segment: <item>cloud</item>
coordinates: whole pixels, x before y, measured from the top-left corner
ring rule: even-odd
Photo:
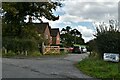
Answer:
[[[73,1],[75,2],[71,1],[67,1],[69,2],[66,2],[64,8],[63,9],[67,15],[68,14],[74,16],[82,17],[84,19],[90,19],[96,21],[106,21],[112,18],[113,18],[117,19],[118,15],[117,16],[118,12],[117,14],[118,10],[117,12],[118,8],[117,7],[118,3],[116,2],[87,2]]]
[[[52,22],[54,21],[49,21],[43,18],[44,23],[45,22],[49,22],[51,27],[53,28],[57,27],[61,29],[64,28],[69,25],[69,26],[73,26],[74,29],[74,24],[78,25],[77,26],[77,28],[75,25],[75,29],[76,28],[82,33],[83,37],[85,40],[85,42],[90,40],[94,38],[93,34],[95,33],[95,30],[94,30],[88,26],[84,26],[79,24],[79,23],[84,22],[89,22],[93,23],[93,27],[94,25],[94,23],[99,24],[99,22],[104,22],[108,23],[108,20],[112,19],[116,19],[117,21],[118,17],[118,1],[120,0],[113,0],[115,1],[109,0],[105,0],[107,1],[101,0],[74,0],[75,1],[67,0],[63,1],[61,0],[64,5],[63,7],[59,8],[54,12],[56,16],[57,15],[61,15],[60,16],[59,20]]]
[[[73,24],[76,24],[82,22],[92,22],[92,20],[88,19],[84,19],[78,16],[68,15],[70,14],[63,14],[65,15],[61,15],[59,19],[59,20],[54,21],[50,21],[43,17],[42,18],[43,22],[49,22],[51,26],[52,24],[52,27],[59,27],[60,28],[65,27],[69,25],[69,26],[73,26]]]
[[[68,21],[77,23],[80,22],[84,22],[89,21],[89,22],[93,20],[87,19],[85,19],[81,17],[74,15],[64,14],[66,15],[61,16],[61,20],[67,22],[65,21],[69,22]]]
[[[70,1],[72,0],[67,0],[63,1],[64,6],[61,9],[59,6],[56,12],[54,12],[56,16],[57,14],[60,15],[60,19],[58,21],[52,22],[55,24],[59,23],[57,22],[67,24],[69,24],[67,23],[71,24],[71,22],[76,22],[74,23],[83,22],[87,22],[85,21],[93,22],[91,21],[96,22],[108,22],[108,20],[113,19],[117,19],[118,17],[118,5],[117,7],[118,3],[117,2],[118,0],[113,1],[115,2],[108,0],[106,0],[111,2],[107,2],[102,0],[103,1],[99,0],[95,0],[94,2],[91,0],[89,0],[91,2],[87,2],[89,1],[87,0],[84,1],[80,0]]]
[[[87,28],[89,27],[83,26],[79,26],[75,27],[77,29],[82,33],[82,37],[85,41],[86,42],[94,38],[96,38],[92,35],[95,34],[95,31],[91,29]]]

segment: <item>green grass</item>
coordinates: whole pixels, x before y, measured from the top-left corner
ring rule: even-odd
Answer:
[[[24,54],[16,53],[12,52],[14,51],[9,51],[9,52],[5,54],[3,51],[2,56],[2,57],[9,58],[13,58],[11,57],[15,58],[13,57],[22,58],[24,57],[25,58],[37,57],[46,56],[54,56],[52,57],[56,56],[54,57],[64,56],[68,53],[67,52],[63,52],[63,51],[59,53],[50,53],[42,55],[39,51],[29,52],[28,52],[27,57],[24,52]]]
[[[36,51],[32,52],[27,56],[30,57],[39,57],[43,55],[39,52],[37,51]]]
[[[5,54],[3,51],[2,56],[3,57],[8,58],[17,57],[39,57],[43,55],[37,51],[32,52],[28,52],[27,56],[26,56],[24,52],[24,54],[16,53],[12,52],[14,51],[9,51],[9,52]]]
[[[80,62],[79,62],[75,65],[79,70],[88,75],[96,78],[111,78],[117,80],[115,78],[119,78],[118,80],[120,80],[120,71],[119,67],[120,69],[120,62],[118,63],[108,62],[101,60],[103,59],[99,59],[96,57],[91,56],[93,57],[91,57],[90,55],[90,57],[85,59]]]

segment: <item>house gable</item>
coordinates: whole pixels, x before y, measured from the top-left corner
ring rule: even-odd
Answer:
[[[60,44],[60,37],[59,28],[52,28],[51,31],[52,40],[52,44]]]
[[[49,45],[51,41],[50,40],[50,36],[51,38],[50,33],[50,29],[51,29],[49,25],[49,23],[36,23],[34,24],[36,27],[38,35],[43,35],[43,36],[48,42]]]
[[[60,44],[60,33],[58,31],[56,38],[56,44]]]

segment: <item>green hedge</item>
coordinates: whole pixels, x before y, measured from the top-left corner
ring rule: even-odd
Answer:
[[[4,48],[8,50],[7,51],[11,50],[12,51],[16,53],[16,52],[21,51],[19,52],[28,51],[34,51],[38,49],[37,46],[37,42],[34,40],[30,39],[26,39],[12,38],[3,38],[3,45],[2,43],[3,47],[6,47]]]
[[[120,32],[111,31],[107,31],[107,32],[101,34],[97,36],[96,43],[99,53],[101,53],[102,54],[101,57],[103,56],[103,53],[119,53],[120,55]]]

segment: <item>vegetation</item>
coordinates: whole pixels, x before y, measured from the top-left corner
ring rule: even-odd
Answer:
[[[89,47],[90,45],[90,50],[92,50],[93,52],[93,50],[97,52],[97,53],[101,53],[99,54],[101,58],[103,57],[103,53],[120,53],[120,44],[119,46],[120,42],[120,32],[119,28],[117,24],[119,24],[114,20],[110,20],[109,22],[109,26],[107,26],[103,23],[101,24],[97,27],[96,26],[97,34],[95,35],[96,39],[92,40],[93,41],[88,42]]]
[[[103,58],[103,54],[106,53],[115,53],[120,54],[120,32],[119,28],[117,24],[119,24],[114,20],[110,20],[109,22],[109,26],[107,26],[103,23],[101,24],[97,27],[96,28],[97,34],[93,36],[97,37],[95,39],[88,42],[87,44],[89,45],[88,50],[91,51],[91,55],[89,57],[82,61],[77,64],[76,63],[76,67],[80,69],[80,70],[86,74],[96,78],[110,78],[114,80],[120,80],[120,71],[119,66],[120,68],[120,62],[117,63],[104,61],[102,58]]]
[[[118,63],[108,62],[102,61],[104,60],[97,58],[100,57],[96,54],[98,53],[92,53],[90,57],[85,59],[81,61],[75,65],[79,70],[88,75],[92,77],[105,79],[106,78],[111,78],[113,80],[119,80],[120,78],[120,71],[119,66],[120,68],[120,62]]]
[[[67,26],[65,30],[64,27],[61,31],[61,36],[60,34],[61,39],[61,43],[65,46],[68,47],[73,45],[74,44],[84,44],[84,38],[83,40],[82,35],[77,29],[73,29],[69,26]]]
[[[34,52],[38,51],[38,44],[43,43],[41,42],[46,40],[42,37],[38,36],[35,26],[31,23],[33,23],[32,20],[37,19],[41,21],[42,22],[41,18],[44,17],[49,20],[53,20],[54,21],[59,19],[59,16],[55,16],[53,13],[53,10],[56,10],[59,5],[61,8],[61,3],[57,2],[25,2],[27,3],[19,2],[21,3],[13,2],[3,2],[2,5],[2,29],[3,45],[4,49],[6,49],[7,55],[6,53],[4,54],[9,56],[13,55],[14,57],[13,53],[15,53],[15,55],[24,54],[28,53],[29,54],[31,53],[29,52]],[[29,22],[25,22],[25,21],[28,15],[29,16],[28,21]]]
[[[13,58],[18,58],[16,57],[21,58],[25,57],[23,58],[28,57],[39,57],[43,55],[39,52],[37,51],[32,52],[28,52],[28,54],[23,53],[21,54],[18,52],[16,52],[16,53],[10,50],[6,53],[3,51],[2,53],[2,57]]]
[[[39,19],[41,22],[41,17],[43,17],[43,15],[46,19],[50,20],[53,20],[54,21],[59,19],[59,15],[58,17],[54,16],[53,11],[54,10],[58,9],[57,8],[57,6],[61,6],[61,3],[55,2],[26,2],[28,3],[21,2],[17,3],[19,2],[11,2],[13,3],[9,2],[3,2],[2,5],[3,11],[2,9],[4,16],[5,17],[3,17],[6,23],[16,23],[20,24],[24,23],[24,19],[25,21],[27,14],[29,17],[29,22],[31,22],[31,18],[34,17],[34,19]]]

